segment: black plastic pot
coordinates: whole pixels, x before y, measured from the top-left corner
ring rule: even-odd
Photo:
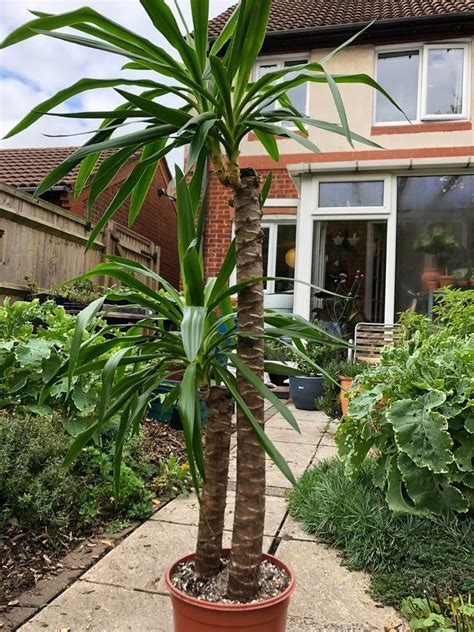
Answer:
[[[315,400],[324,394],[324,378],[320,376],[302,377],[291,376],[289,380],[290,393],[296,408],[302,410],[316,410]]]

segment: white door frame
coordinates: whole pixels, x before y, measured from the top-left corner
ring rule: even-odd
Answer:
[[[396,176],[386,172],[348,173],[334,175],[322,174],[302,174],[301,179],[301,197],[297,219],[295,280],[300,281],[295,283],[294,313],[309,319],[311,311],[311,289],[313,262],[313,249],[314,221],[382,220],[387,222],[386,276],[385,283],[385,323],[394,323],[396,248]],[[384,196],[383,205],[379,207],[345,207],[319,208],[318,204],[319,182],[358,181],[384,181]]]

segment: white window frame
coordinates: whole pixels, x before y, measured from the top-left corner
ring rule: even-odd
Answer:
[[[423,43],[417,42],[406,44],[375,47],[374,67],[374,76],[378,81],[378,58],[381,53],[393,52],[418,51],[419,57],[418,88],[417,95],[417,113],[415,119],[410,120],[411,123],[422,123],[428,121],[468,120],[469,116],[470,92],[470,44],[465,40],[450,40],[434,43]],[[459,114],[448,114],[432,115],[426,113],[426,91],[428,68],[428,50],[450,48],[460,48],[464,49],[463,70],[463,111]],[[373,126],[399,126],[408,124],[407,120],[395,121],[377,121],[377,99],[374,95],[373,104]]]
[[[262,220],[262,229],[269,228],[268,248],[267,271],[264,270],[264,275],[269,276],[275,276],[276,270],[276,259],[277,247],[278,227],[281,225],[297,225],[297,219],[295,215],[265,215]],[[267,280],[264,292],[266,294],[275,294],[275,280]],[[295,240],[295,249],[296,247],[296,238]]]
[[[294,53],[286,55],[271,56],[261,57],[257,59],[254,69],[253,77],[255,82],[259,76],[259,70],[262,66],[273,65],[277,66],[274,71],[283,70],[285,62],[305,59],[305,63],[309,63],[310,59],[310,54],[306,52]],[[310,94],[309,83],[306,83],[306,98],[304,114],[309,115],[309,102]],[[294,129],[297,127],[292,125],[288,129]],[[275,102],[275,107],[276,109],[277,102]]]
[[[318,176],[314,194],[315,207],[311,213],[319,217],[323,216],[332,217],[335,215],[359,216],[360,215],[375,215],[386,214],[390,212],[391,192],[391,183],[390,179],[386,174],[378,175],[366,172],[357,174],[353,172],[342,174],[325,176],[324,174]],[[343,207],[339,206],[333,207],[319,207],[319,184],[324,183],[351,182],[360,182],[383,182],[383,202],[381,206],[355,206]]]

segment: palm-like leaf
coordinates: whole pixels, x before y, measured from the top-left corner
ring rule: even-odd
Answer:
[[[140,0],[152,23],[173,49],[173,54],[88,7],[56,15],[36,12],[37,17],[8,35],[1,47],[6,47],[39,34],[60,38],[76,45],[98,48],[122,56],[128,61],[123,68],[156,72],[157,79],[124,78],[104,79],[83,79],[39,105],[12,129],[7,136],[19,133],[69,98],[89,90],[104,88],[116,89],[125,101],[113,112],[72,113],[63,116],[82,118],[104,118],[104,129],[96,133],[89,142],[48,175],[38,189],[38,195],[51,187],[76,165],[82,163],[78,178],[78,188],[83,189],[102,151],[117,150],[91,178],[91,203],[109,184],[126,156],[140,151],[141,161],[123,184],[90,238],[89,245],[125,199],[132,195],[129,223],[133,225],[157,164],[173,147],[190,144],[188,170],[194,167],[202,154],[207,154],[218,168],[217,173],[223,182],[235,188],[239,183],[238,170],[229,167],[237,162],[240,141],[250,131],[254,131],[270,156],[278,160],[277,135],[291,138],[313,152],[319,149],[304,135],[295,133],[278,123],[289,120],[301,130],[309,126],[344,135],[350,144],[354,141],[377,147],[375,143],[351,132],[338,87],[340,83],[363,83],[380,91],[393,101],[373,79],[364,74],[332,75],[323,67],[329,56],[320,62],[312,62],[268,73],[256,81],[251,80],[252,70],[264,39],[271,0],[245,0],[240,3],[209,51],[207,45],[208,1],[191,0],[194,34],[183,37],[173,13],[164,0]],[[293,108],[286,95],[289,90],[306,82],[328,84],[340,119],[339,123],[312,120]],[[145,129],[118,136],[120,125],[129,121],[136,122],[141,116]],[[181,109],[172,109],[162,104],[162,99],[168,92],[180,96],[185,104]],[[65,26],[88,36],[67,34],[61,31]],[[148,89],[144,94],[131,93],[126,87]],[[282,109],[267,109],[274,102],[287,104]],[[171,85],[164,84],[159,75],[166,76]]]

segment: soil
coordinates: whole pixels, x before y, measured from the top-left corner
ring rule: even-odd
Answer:
[[[196,577],[193,561],[182,562],[176,568],[171,578],[173,585],[179,590],[197,599],[216,603],[235,604],[239,602],[225,598],[227,587],[229,558],[221,558],[222,569],[216,576],[208,580],[201,580]],[[269,599],[282,593],[288,586],[290,582],[290,577],[286,571],[276,566],[271,560],[263,560],[260,566],[259,589],[255,599],[249,603],[255,603]]]
[[[81,530],[74,524],[69,525],[70,532],[61,534],[50,533],[45,529],[35,533],[22,529],[15,519],[10,520],[8,527],[0,534],[0,615],[6,608],[16,606],[20,595],[37,584],[39,580],[49,576],[54,577],[60,573],[62,568],[62,561],[69,552],[83,544],[87,548],[91,539],[99,538],[99,542],[109,543],[111,537],[107,532],[110,515],[87,531]],[[183,433],[155,420],[145,419],[142,425],[144,436],[144,449],[147,461],[153,465],[173,454],[185,463],[186,459]],[[157,504],[168,499],[165,494],[157,499]],[[90,553],[94,558],[94,549]],[[153,490],[156,494],[159,490]]]

